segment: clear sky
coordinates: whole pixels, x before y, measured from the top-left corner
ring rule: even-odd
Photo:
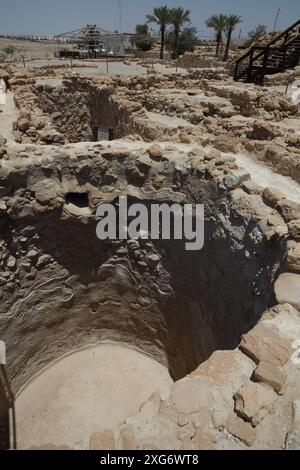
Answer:
[[[0,0],[0,34],[56,34],[76,29],[88,23],[97,24],[105,29],[112,30],[119,29],[120,20],[119,7],[120,0]],[[145,22],[145,14],[152,13],[153,7],[162,5],[175,6],[181,6],[191,11],[192,22],[201,36],[208,36],[214,34],[205,27],[205,21],[211,14],[226,13],[236,14],[243,17],[243,22],[240,27],[244,36],[259,23],[267,25],[268,29],[272,31],[278,7],[282,7],[278,22],[278,29],[284,29],[300,18],[300,0],[183,0],[179,1],[157,0],[121,0],[122,8],[122,31],[133,32],[136,24]]]

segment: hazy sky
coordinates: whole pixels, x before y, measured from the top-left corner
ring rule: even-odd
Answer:
[[[105,29],[112,30],[119,29],[120,20],[119,9],[120,0],[0,0],[0,34],[12,33],[17,34],[56,34],[76,29],[88,23],[96,23]],[[157,0],[121,0],[122,8],[122,31],[133,32],[136,24],[145,22],[145,15],[152,12],[153,7],[162,5],[175,6],[182,6],[191,11],[192,22],[201,36],[208,36],[214,34],[205,27],[205,21],[211,14],[224,13],[241,15],[244,21],[240,26],[244,36],[259,23],[267,25],[272,31],[277,10],[280,5],[281,11],[278,22],[278,28],[285,28],[300,18],[300,0],[183,0],[179,1]]]

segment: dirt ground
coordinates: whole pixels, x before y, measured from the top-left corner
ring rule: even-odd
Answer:
[[[111,428],[120,424],[128,417],[138,413],[140,406],[157,390],[161,390],[162,394],[167,392],[173,382],[166,368],[154,360],[136,351],[122,345],[103,344],[96,347],[79,351],[62,359],[50,366],[40,375],[35,378],[21,393],[17,399],[16,406],[18,437],[18,449],[25,449],[33,446],[37,447],[45,445],[59,445],[63,444],[76,449],[88,449],[89,438],[92,433]]]

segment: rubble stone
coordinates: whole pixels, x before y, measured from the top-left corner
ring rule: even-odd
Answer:
[[[242,418],[247,421],[250,421],[255,428],[265,417],[267,415],[276,399],[276,395],[273,391],[271,387],[261,384],[250,382],[247,384],[242,386],[234,396],[235,404],[235,412]]]
[[[272,364],[267,362],[261,361],[256,369],[253,374],[253,380],[258,381],[256,382],[261,382],[272,387],[278,394],[281,394],[284,387],[286,383],[287,377],[286,373],[280,368]]]
[[[113,432],[110,430],[105,430],[105,431],[93,433],[90,438],[90,444],[89,446],[90,450],[103,450],[107,451],[111,450],[115,450],[115,438]]]
[[[292,273],[285,273],[281,274],[275,284],[274,288],[277,301],[279,304],[283,304],[287,303],[293,305],[296,309],[300,310],[300,275]]]
[[[251,425],[251,424],[238,417],[235,413],[232,413],[228,419],[226,426],[227,431],[248,446],[251,447],[255,440],[256,434],[255,429]]]

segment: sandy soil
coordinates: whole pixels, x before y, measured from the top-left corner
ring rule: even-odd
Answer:
[[[147,400],[156,390],[161,390],[163,395],[167,393],[172,382],[167,369],[162,365],[154,360],[136,351],[119,344],[103,344],[92,348],[79,351],[60,360],[47,368],[43,373],[39,375],[21,392],[16,401],[17,426],[18,432],[18,448],[23,449],[51,444],[56,445],[65,445],[77,449],[88,449],[89,438],[92,433],[116,426],[125,420],[125,418],[136,414],[143,402]]]
[[[143,75],[147,74],[147,68],[134,62],[130,65],[125,64],[121,61],[109,61],[107,66],[105,61],[101,60],[97,61],[81,60],[73,60],[72,63],[74,67],[71,70],[71,63],[70,59],[57,59],[53,58],[48,60],[32,60],[26,62],[26,67],[30,69],[33,68],[38,68],[48,66],[64,65],[69,66],[71,72],[86,76],[94,76],[106,74],[111,75],[120,75],[124,76],[139,75]],[[154,62],[153,67],[154,71],[167,74],[176,73],[176,67],[167,67],[161,64],[155,64]],[[178,68],[177,73],[183,74],[187,73],[186,69]],[[20,62],[19,65],[23,65]]]

